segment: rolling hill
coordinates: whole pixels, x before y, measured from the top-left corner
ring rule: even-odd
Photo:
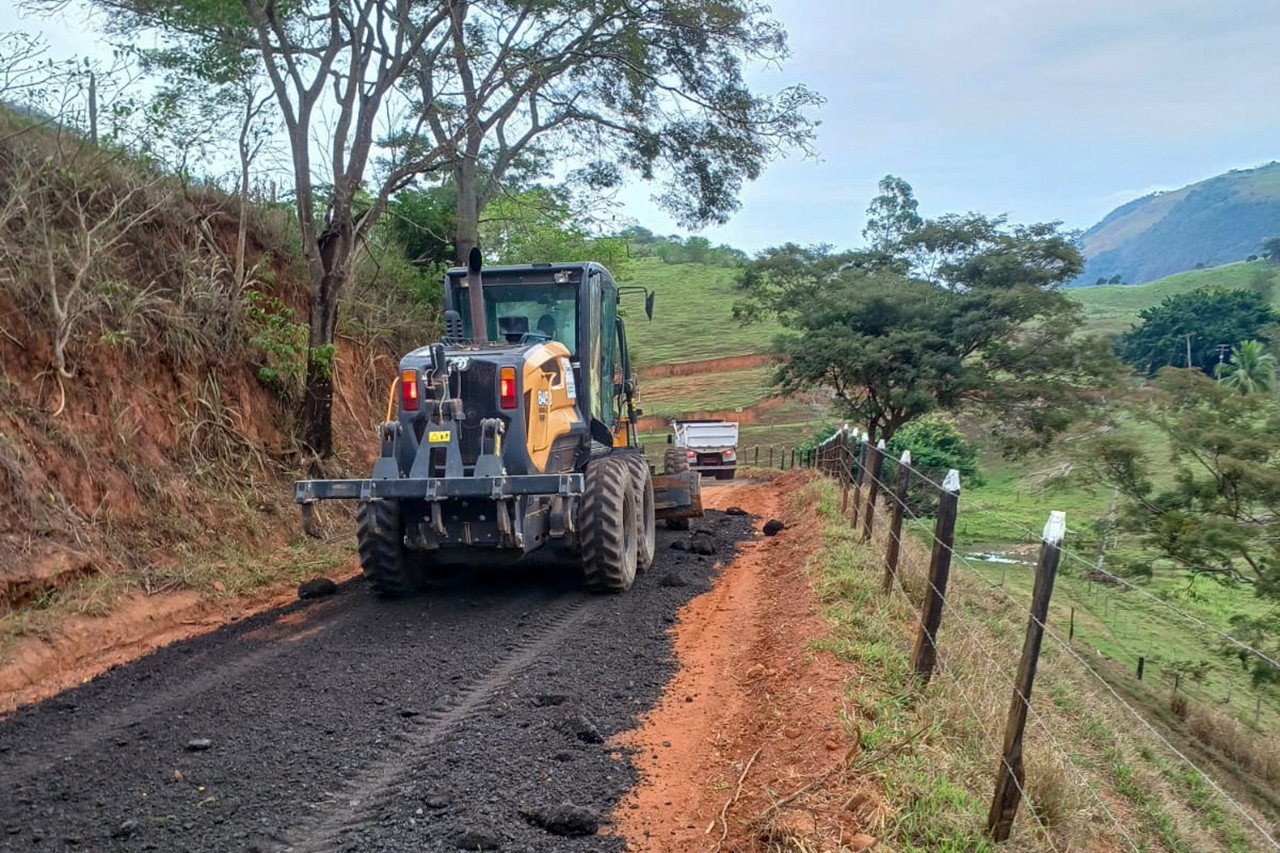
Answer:
[[[1179,272],[1240,261],[1258,252],[1261,241],[1280,234],[1280,161],[1253,169],[1232,171],[1176,190],[1151,194],[1122,205],[1082,235],[1081,244],[1086,261],[1083,273],[1073,282],[1073,286],[1086,286],[1118,275],[1124,284],[1140,284]]]
[[[1114,285],[1077,288],[1069,294],[1085,307],[1085,331],[1104,334],[1117,334],[1125,332],[1138,321],[1140,310],[1157,305],[1167,297],[1191,291],[1201,287],[1218,287],[1230,289],[1246,289],[1267,284],[1280,285],[1280,267],[1264,261],[1230,263],[1216,267],[1179,273],[1139,285]],[[1273,303],[1280,309],[1280,287],[1273,292]]]

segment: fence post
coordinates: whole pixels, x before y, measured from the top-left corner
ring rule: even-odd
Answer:
[[[889,536],[886,545],[884,587],[884,592],[887,596],[892,592],[893,584],[898,567],[903,516],[909,483],[911,455],[909,450],[904,450],[899,462],[897,476],[896,491],[892,505]]]
[[[795,460],[796,450],[794,445],[791,450],[791,462],[790,466],[793,470],[795,467]]]
[[[759,446],[758,444],[754,446],[754,454],[753,467],[759,467]]]
[[[1145,660],[1144,656],[1139,656],[1137,666],[1137,681],[1143,681]]]
[[[1036,670],[1065,529],[1065,513],[1055,511],[1050,514],[1044,530],[1034,584],[1031,608],[1015,689],[1010,706],[997,782],[988,822],[988,832],[996,842],[1008,840],[1019,804],[1025,777],[1022,742]]]
[[[924,610],[912,657],[912,667],[923,684],[929,681],[936,662],[937,652],[937,634],[941,621],[951,561],[960,484],[959,472],[952,468],[947,474],[942,485],[933,536],[934,540],[929,570],[929,582],[924,605]]]
[[[1069,635],[1068,639],[1069,643],[1073,642],[1074,636],[1074,606],[1070,610]]]
[[[879,483],[882,473],[885,448],[885,441],[880,439],[875,446],[868,451],[871,458],[868,474],[869,483],[867,497],[863,515],[862,538],[863,542],[869,542],[872,535],[876,501],[879,493]]]
[[[770,444],[768,462],[768,467],[771,468],[773,464],[774,446]]]
[[[858,529],[862,504],[862,487],[864,482],[869,443],[869,434],[862,432],[858,453],[856,458],[857,468],[853,484],[854,494],[851,525],[854,530]]]

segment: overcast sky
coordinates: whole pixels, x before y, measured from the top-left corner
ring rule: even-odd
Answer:
[[[706,231],[708,238],[754,251],[783,241],[858,244],[866,206],[882,174],[893,173],[911,182],[926,214],[965,210],[1010,214],[1017,220],[1063,219],[1070,227],[1087,228],[1116,205],[1157,188],[1172,188],[1225,171],[1280,159],[1280,2],[1274,0],[779,0],[773,0],[774,10],[790,32],[793,55],[784,68],[755,74],[756,85],[771,90],[802,81],[825,96],[816,160],[793,159],[775,164],[743,194],[743,208],[728,225]],[[93,50],[92,35],[63,21],[17,21],[12,0],[0,0],[0,29],[41,29],[60,53]],[[679,230],[648,201],[649,189],[638,184],[622,194],[627,214],[659,233]]]

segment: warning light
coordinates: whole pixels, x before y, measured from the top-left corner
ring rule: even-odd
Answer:
[[[402,371],[401,379],[403,407],[405,411],[417,411],[419,407],[419,393],[416,370],[408,369]]]
[[[516,379],[514,367],[502,367],[500,374],[500,405],[503,410],[513,409],[517,407]]]

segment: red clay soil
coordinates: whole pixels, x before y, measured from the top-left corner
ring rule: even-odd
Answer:
[[[851,667],[810,644],[827,633],[819,602],[803,570],[821,542],[813,515],[786,517],[781,496],[799,486],[809,474],[800,471],[769,482],[707,489],[705,503],[721,509],[735,504],[758,516],[758,526],[775,517],[788,523],[783,533],[745,545],[711,591],[687,604],[673,633],[680,669],[659,704],[622,742],[635,749],[642,780],[614,813],[615,832],[628,837],[630,851],[760,851],[804,839],[806,851],[863,850],[875,843],[866,828],[875,825],[881,803],[877,793],[840,773],[849,760],[850,741],[839,724],[843,685]]]
[[[639,378],[665,378],[737,371],[763,366],[773,363],[777,358],[766,354],[729,356],[698,361],[680,362],[648,366],[638,369]]]

